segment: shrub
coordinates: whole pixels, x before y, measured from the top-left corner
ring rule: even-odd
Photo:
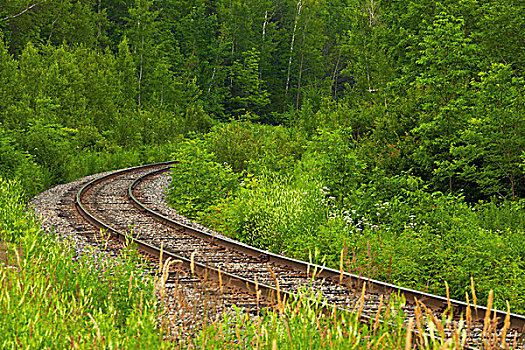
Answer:
[[[311,178],[305,177],[294,178],[290,176],[274,176],[264,173],[257,177],[249,176],[245,178],[236,197],[227,204],[227,212],[225,220],[228,231],[238,239],[249,244],[262,248],[280,252],[286,251],[287,254],[304,258],[313,250],[317,243],[318,235],[317,226],[324,222],[326,215],[326,209],[323,203],[323,197],[320,184]]]
[[[25,191],[27,197],[35,195],[43,189],[44,185],[47,181],[43,169],[34,161],[34,157],[26,152],[21,151],[15,140],[8,136],[4,132],[0,123],[0,176],[6,179],[18,179],[22,185]]]
[[[255,124],[248,122],[232,122],[228,124],[221,124],[213,128],[211,132],[206,135],[207,146],[214,155],[214,159],[220,163],[228,162],[236,173],[248,170],[253,173],[265,168],[280,173],[292,170],[296,161],[304,151],[302,146],[306,143],[301,134],[292,132],[292,130],[281,126],[275,127]]]
[[[348,128],[333,131],[325,130],[318,130],[318,133],[308,145],[306,153],[302,156],[302,167],[301,171],[314,173],[323,184],[329,188],[341,209],[344,205],[345,197],[357,188],[358,188],[363,179],[363,172],[366,168],[366,164],[358,159],[353,149],[352,130]]]
[[[176,152],[172,154],[172,159],[176,160],[180,162],[172,167],[172,181],[169,188],[168,201],[172,206],[182,214],[194,218],[201,217],[211,210],[210,208],[229,196],[238,186],[238,178],[227,163],[219,164],[213,160],[214,155],[207,150],[205,141],[196,139],[194,140],[186,140]]]

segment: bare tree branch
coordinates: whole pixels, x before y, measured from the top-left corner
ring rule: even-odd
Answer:
[[[25,9],[17,14],[8,16],[2,19],[2,21],[7,21],[11,19],[15,18],[21,15],[30,10],[36,6],[44,2],[42,1],[35,3],[29,6]]]

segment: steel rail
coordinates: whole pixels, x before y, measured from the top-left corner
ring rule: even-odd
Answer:
[[[407,288],[349,273],[340,271],[323,266],[283,256],[259,249],[229,238],[213,235],[170,218],[149,208],[137,199],[134,193],[136,186],[148,177],[167,171],[167,168],[150,172],[138,178],[131,183],[128,189],[128,194],[136,207],[149,213],[158,220],[172,227],[181,228],[186,233],[208,242],[241,252],[255,258],[263,258],[268,262],[294,269],[301,272],[310,271],[316,271],[316,278],[329,279],[336,283],[340,282],[341,273],[343,277],[342,284],[359,289],[366,282],[368,292],[388,294],[397,293],[404,295],[407,304],[415,305],[415,299],[436,311],[445,311],[451,305],[456,316],[466,315],[468,306],[472,309],[475,305],[470,305],[464,302]],[[495,314],[501,323],[509,313],[512,329],[523,331],[525,327],[525,316],[491,308],[491,320]],[[483,322],[487,308],[482,306],[476,306],[477,312],[472,312],[472,318],[474,322]]]
[[[210,242],[230,248],[237,249],[256,258],[266,257],[266,262],[270,262],[304,272],[306,270],[317,271],[316,276],[334,280],[337,284],[341,272],[330,268],[285,257],[245,245],[246,244],[229,239],[208,234],[200,230],[168,218],[148,208],[134,196],[133,191],[137,184],[147,177],[169,170],[170,166],[177,162],[166,162],[124,169],[109,174],[90,181],[79,190],[75,199],[75,206],[80,215],[96,227],[107,230],[118,240],[124,242],[134,242],[138,249],[160,259],[160,248],[135,238],[125,232],[121,232],[94,216],[83,204],[81,199],[89,189],[99,183],[126,173],[166,165],[161,169],[155,170],[139,177],[127,188],[135,205],[148,212],[161,221],[165,222],[174,227],[183,228],[185,232],[200,237]],[[163,251],[163,257],[177,260],[188,270],[192,269],[200,276],[209,277],[218,282],[222,280],[223,283],[258,295],[275,305],[277,298],[291,300],[296,297],[295,293],[280,289],[254,281],[188,259],[168,251]],[[419,296],[418,301],[422,301],[432,307],[433,303],[429,303],[425,298],[437,298],[443,307],[446,298],[412,290],[343,272],[344,282],[350,286],[361,285],[366,282],[378,291],[397,292],[404,295],[407,303],[411,303],[406,291]],[[336,309],[339,315],[349,313],[350,310],[335,306],[328,303],[322,305],[322,312],[326,313]],[[522,327],[524,316],[511,314],[512,328],[516,329]],[[507,316],[506,312],[490,309],[498,317]],[[361,320],[371,320],[370,316],[361,313]],[[449,300],[457,305],[466,304],[455,300]],[[479,310],[486,311],[486,307],[478,307]],[[470,344],[466,344],[467,349],[473,349]]]
[[[256,299],[263,298],[270,302],[274,307],[278,307],[286,302],[297,298],[297,294],[292,292],[249,279],[206,265],[171,252],[160,248],[133,237],[125,232],[121,232],[105,222],[97,218],[86,208],[82,202],[82,198],[88,190],[95,185],[126,173],[158,166],[175,164],[178,162],[166,162],[134,167],[120,170],[92,180],[85,184],[77,193],[75,200],[75,206],[78,213],[94,226],[100,229],[106,230],[111,233],[114,238],[124,243],[134,243],[139,250],[160,259],[161,253],[165,262],[169,258],[179,262],[181,266],[189,270],[195,271],[195,274],[205,278],[210,278],[217,282],[251,293],[255,294]],[[321,313],[328,314],[335,311],[338,316],[349,314],[349,310],[324,302],[321,306]],[[361,313],[360,320],[364,322],[369,322],[374,319],[367,315]],[[153,171],[145,175],[150,175],[164,172],[170,169],[169,166],[161,169]],[[130,191],[133,203],[140,203],[135,197]],[[136,182],[135,180],[129,187],[128,192]],[[318,276],[313,271],[312,278]],[[146,208],[139,204],[139,208]],[[249,252],[248,248],[242,251]],[[172,223],[170,226],[178,227]],[[381,320],[379,322],[383,323],[385,321]],[[418,330],[413,330],[417,334]]]
[[[185,269],[194,271],[197,275],[209,277],[217,282],[244,290],[250,293],[259,294],[261,297],[271,301],[277,301],[279,294],[282,300],[285,297],[289,300],[295,296],[294,294],[283,290],[279,290],[271,286],[244,278],[206,265],[181,256],[163,249],[162,254],[165,262],[169,258],[179,262]],[[152,245],[139,239],[133,237],[125,232],[121,232],[113,227],[109,224],[96,217],[88,210],[82,202],[82,197],[95,185],[126,173],[164,165],[175,164],[175,162],[165,162],[123,169],[92,180],[85,184],[77,193],[75,200],[75,206],[80,215],[97,228],[106,230],[111,233],[114,238],[124,243],[132,242],[136,245],[138,249],[159,259],[161,255],[161,248]],[[169,170],[169,166],[160,170],[160,172]],[[154,171],[159,173],[159,170]]]
[[[278,264],[282,266],[293,267],[300,266],[303,273],[304,264],[313,268],[312,276],[318,278],[324,267],[317,265],[294,259],[286,258],[245,244],[228,238],[209,234],[180,222],[167,217],[149,208],[143,203],[139,201],[134,192],[136,187],[147,178],[167,171],[170,169],[166,168],[153,171],[139,177],[130,184],[128,188],[128,196],[137,208],[150,214],[160,222],[176,229],[183,229],[183,233],[187,233],[210,243],[220,245],[228,249],[233,249],[239,251],[256,258],[263,256],[268,256],[267,262],[280,261],[280,257],[286,260],[291,260],[295,264]],[[321,312],[326,315],[333,311],[337,311],[339,316],[353,312],[348,309],[333,305],[328,302],[321,307]],[[282,289],[278,291],[275,287],[265,286],[265,288],[273,290],[266,293],[271,296],[272,300],[275,296],[280,294],[284,296],[289,300],[297,296],[296,294]],[[251,286],[251,288],[243,288],[249,292],[253,292],[254,288],[257,288],[257,282],[245,279],[245,277],[235,276],[246,281],[245,287]],[[376,319],[366,314],[359,314],[360,322],[369,323]],[[471,350],[477,349],[467,344],[464,349]],[[421,334],[418,329],[412,329],[415,335]],[[414,345],[418,338],[415,336],[411,339]],[[433,336],[424,331],[425,338]],[[217,271],[214,267],[209,267],[210,270]],[[384,323],[384,320],[379,319],[379,323]],[[361,302],[360,298],[357,303]]]

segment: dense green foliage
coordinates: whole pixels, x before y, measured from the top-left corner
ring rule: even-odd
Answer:
[[[342,249],[347,259],[346,267],[354,272],[442,294],[447,280],[454,297],[462,299],[472,276],[483,295],[496,288],[496,305],[503,308],[505,299],[511,300],[516,311],[525,312],[522,271],[525,252],[521,237],[524,233],[525,167],[525,4],[523,0],[400,1],[384,0],[216,0],[138,0],[130,1],[86,0],[34,1],[10,0],[0,8],[0,176],[19,179],[29,196],[49,186],[98,171],[173,158],[182,162],[174,168],[169,200],[179,210],[248,243],[301,258],[323,259],[336,266]]]
[[[235,118],[274,124],[287,124],[296,128],[284,138],[299,140],[317,133],[318,128],[334,131],[343,126],[350,142],[362,144],[367,157],[376,160],[370,164],[391,175],[410,170],[436,190],[457,193],[462,187],[468,200],[486,199],[495,195],[511,199],[523,197],[525,186],[522,153],[525,148],[523,31],[525,24],[523,1],[420,1],[404,5],[386,0],[307,1],[303,0],[270,1],[250,0],[188,1],[140,0],[117,3],[104,0],[72,0],[29,2],[11,0],[0,9],[0,145],[4,151],[0,160],[2,175],[12,177],[14,168],[27,169],[16,175],[33,188],[30,193],[83,173],[67,165],[89,153],[125,154],[152,145],[175,143],[179,135],[210,130],[216,120]],[[28,168],[33,168],[35,181],[28,181]],[[157,154],[160,161],[170,153],[169,149]],[[270,147],[267,143],[253,146],[259,149]],[[245,165],[230,163],[235,170]],[[346,174],[333,181],[344,181]]]
[[[183,215],[192,215],[198,217],[208,210],[212,206],[217,204],[222,200],[228,197],[230,194],[238,185],[237,177],[226,163],[222,164],[213,161],[213,154],[207,152],[204,142],[197,140],[187,140],[173,155],[173,159],[184,159],[184,161],[177,165],[177,172],[174,172],[172,177],[173,182],[176,186],[177,195],[171,194],[172,202]]]
[[[168,198],[174,207],[192,217],[244,242],[293,257],[327,264],[339,269],[340,255],[343,250],[345,269],[353,273],[439,294],[445,295],[445,281],[449,284],[453,298],[463,299],[471,287],[470,278],[474,278],[480,296],[486,298],[490,289],[496,290],[496,306],[505,309],[505,300],[511,301],[515,311],[524,312],[525,302],[523,298],[525,282],[522,272],[525,260],[525,247],[522,237],[525,232],[525,200],[503,201],[496,198],[486,201],[468,202],[463,190],[455,194],[432,191],[432,185],[409,173],[390,175],[374,165],[375,160],[366,158],[362,146],[352,140],[352,129],[340,128],[334,131],[321,129],[308,140],[303,140],[301,151],[290,155],[290,147],[280,148],[280,153],[257,153],[253,146],[264,141],[270,145],[288,132],[277,126],[274,135],[259,131],[258,127],[248,122],[235,122],[217,126],[201,139],[191,141],[192,145],[201,145],[191,151],[179,152],[174,155],[181,163],[172,169],[173,179]],[[207,193],[205,206],[185,199],[197,192]],[[224,158],[245,167],[237,167],[237,184],[229,168],[222,165]],[[219,140],[228,145],[217,149],[236,151],[214,154],[209,150]],[[223,177],[226,172],[231,182],[227,187],[217,184],[214,179]],[[289,159],[285,167],[275,166],[272,159]],[[245,138],[228,137],[232,129]],[[291,146],[298,140],[289,140]]]

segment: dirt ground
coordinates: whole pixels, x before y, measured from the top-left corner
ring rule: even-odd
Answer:
[[[6,249],[8,249],[7,248],[4,242],[0,239],[0,264],[2,264],[2,263],[7,265],[8,253]]]

